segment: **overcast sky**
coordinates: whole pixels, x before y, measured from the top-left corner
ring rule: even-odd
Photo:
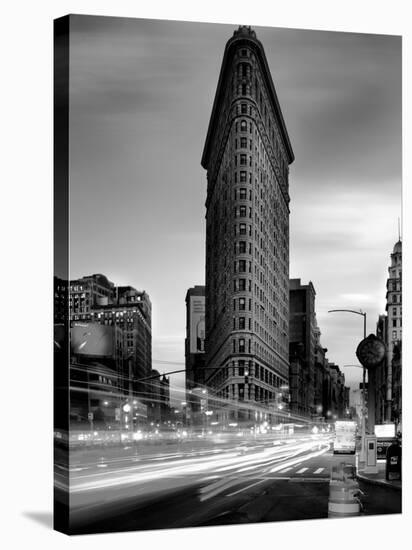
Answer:
[[[237,26],[101,17],[74,16],[71,25],[70,181],[71,185],[70,278],[101,272],[117,285],[130,285],[148,292],[152,301],[153,366],[163,373],[180,367],[155,361],[184,362],[185,296],[188,287],[205,282],[205,222],[206,174],[200,163],[225,45]],[[378,315],[384,312],[386,280],[391,251],[398,238],[398,220],[401,210],[401,37],[254,27],[263,45],[295,155],[290,171],[290,191],[291,201],[290,276],[307,284],[310,279],[315,286],[317,318],[329,359],[340,365],[356,364],[355,348],[363,336],[362,317],[344,313],[327,314],[328,309],[347,308],[367,311],[367,333],[375,332]],[[341,368],[351,386],[361,379],[361,369]],[[176,376],[171,381],[180,385],[183,379]]]

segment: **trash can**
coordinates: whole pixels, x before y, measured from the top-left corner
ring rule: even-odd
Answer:
[[[401,480],[401,467],[402,449],[397,440],[396,442],[391,445],[387,448],[386,457],[386,469],[385,474],[386,480],[390,481],[395,480]]]

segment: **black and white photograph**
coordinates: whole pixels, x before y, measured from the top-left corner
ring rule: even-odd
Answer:
[[[46,0],[39,6],[20,1],[4,9],[2,72],[4,153],[2,228],[4,310],[2,326],[2,513],[1,546],[7,548],[112,548],[116,546],[209,550],[230,547],[246,550],[258,545],[292,549],[407,547],[409,479],[409,398],[408,345],[409,201],[410,32],[406,7],[401,0],[356,3],[235,1],[202,3],[172,2]]]
[[[72,15],[55,20],[55,104],[56,114],[54,323],[55,329],[55,527],[78,534],[336,518],[401,513],[402,395],[401,36],[396,36],[94,16]]]

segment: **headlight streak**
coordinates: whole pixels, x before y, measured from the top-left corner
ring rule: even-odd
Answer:
[[[168,463],[166,457],[162,464],[140,464],[127,468],[87,474],[82,476],[71,475],[70,493],[79,493],[129,485],[145,484],[180,477],[184,474],[188,483],[199,482],[199,477],[195,480],[188,478],[194,475],[206,474],[210,477],[211,471],[215,473],[230,470],[241,473],[243,471],[268,469],[267,467],[275,462],[283,461],[281,465],[274,467],[270,471],[278,471],[286,467],[290,464],[302,461],[327,451],[329,446],[319,453],[312,453],[296,460],[285,462],[284,460],[301,454],[313,447],[313,441],[306,443],[300,443],[289,446],[267,448],[244,455],[239,455],[239,452],[225,452],[223,456],[203,456],[178,460]]]

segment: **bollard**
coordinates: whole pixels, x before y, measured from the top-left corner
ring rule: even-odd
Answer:
[[[358,497],[360,493],[359,486],[355,479],[354,470],[354,466],[341,463],[337,467],[332,469],[329,492],[328,513],[328,518],[335,518],[357,516],[361,514],[361,505]]]

